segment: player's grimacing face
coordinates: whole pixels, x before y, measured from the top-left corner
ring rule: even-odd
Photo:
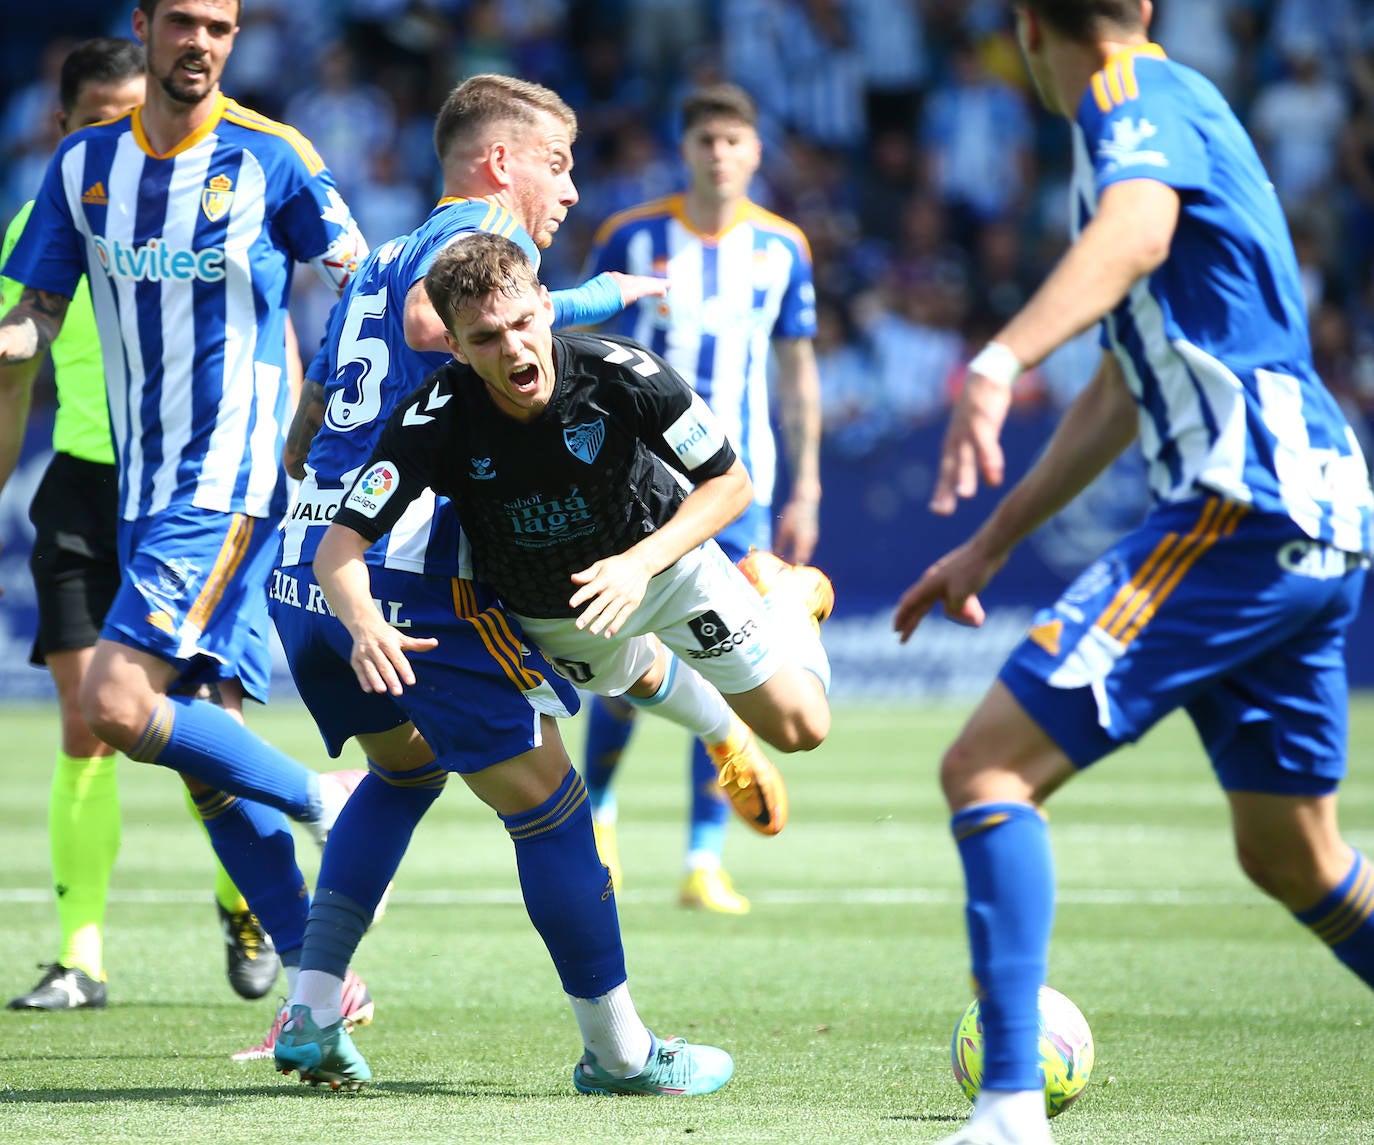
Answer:
[[[470,366],[479,375],[498,410],[517,420],[530,421],[542,413],[554,391],[555,377],[552,356],[553,303],[546,288],[540,285],[513,293],[496,293],[463,308],[447,335],[449,346],[458,360]]]
[[[137,8],[134,13],[135,32],[146,45],[148,73],[170,99],[181,104],[197,104],[216,90],[237,32],[238,0],[161,0],[150,20]]]
[[[144,102],[146,86],[145,76],[140,74],[123,80],[86,82],[78,90],[77,97],[70,111],[58,113],[58,123],[64,135],[98,123],[113,119]]]
[[[741,120],[726,116],[716,116],[700,120],[684,133],[681,147],[684,161],[688,168],[694,190],[725,200],[747,195],[749,185],[761,162],[761,142],[756,130]]]
[[[513,192],[518,219],[539,248],[544,249],[550,245],[556,232],[579,197],[572,179],[572,138],[568,127],[556,117],[546,113],[541,118],[540,124],[529,130],[513,151]]]

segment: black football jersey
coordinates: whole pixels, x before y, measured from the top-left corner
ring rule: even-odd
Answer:
[[[515,612],[542,618],[571,616],[572,574],[628,548],[667,522],[693,484],[727,472],[736,454],[708,406],[665,360],[626,338],[583,333],[554,333],[555,386],[547,407],[532,421],[519,421],[497,409],[477,372],[455,360],[434,373],[394,410],[373,454],[333,519],[374,541],[390,531],[408,505],[427,487],[454,502],[473,551],[473,568]]]

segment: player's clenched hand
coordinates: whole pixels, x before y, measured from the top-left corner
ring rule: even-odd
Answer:
[[[970,373],[955,404],[942,446],[937,483],[929,505],[930,510],[939,515],[950,515],[956,510],[959,499],[970,499],[977,493],[979,476],[990,486],[999,486],[1003,481],[1004,464],[998,437],[1011,403],[1011,388],[980,375]]]
[[[973,541],[953,550],[929,567],[915,583],[907,589],[897,604],[893,627],[900,635],[902,644],[906,642],[919,624],[936,604],[940,604],[948,617],[956,622],[974,627],[982,626],[986,614],[976,595],[991,579],[1006,560],[1005,554],[992,556],[983,553]]]
[[[630,553],[621,553],[598,561],[588,568],[572,574],[572,580],[580,586],[568,601],[574,609],[586,605],[575,621],[577,627],[608,638],[616,635],[642,601],[652,573],[641,560]]]
[[[388,693],[399,696],[405,687],[415,684],[414,673],[405,653],[427,651],[437,646],[438,641],[433,638],[418,638],[405,635],[384,622],[379,614],[375,620],[352,634],[354,639],[350,662],[363,690],[370,693]]]
[[[647,297],[662,297],[668,293],[669,282],[666,278],[654,276],[634,275],[612,270],[610,274],[620,288],[623,305],[627,307]]]

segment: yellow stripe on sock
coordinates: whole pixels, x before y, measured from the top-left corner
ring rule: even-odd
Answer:
[[[216,791],[204,796],[197,797],[195,802],[197,811],[203,821],[208,821],[222,814],[237,801],[237,797],[224,792]]]
[[[586,790],[580,778],[575,776],[575,782],[554,807],[538,819],[519,828],[509,830],[512,839],[518,841],[524,840],[553,831],[562,825],[588,798]]]
[[[1369,919],[1374,910],[1374,865],[1363,862],[1358,876],[1341,903],[1320,920],[1309,924],[1310,929],[1327,945],[1335,946],[1349,938]]]
[[[170,740],[174,722],[174,711],[169,701],[163,697],[159,702],[142,735],[134,746],[127,754],[136,761],[153,763],[157,761],[162,751]]]

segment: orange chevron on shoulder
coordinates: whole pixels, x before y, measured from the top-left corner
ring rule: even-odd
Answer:
[[[317,174],[327,166],[310,141],[298,129],[271,119],[226,97],[224,108],[224,119],[243,127],[280,137],[294,149],[312,175]]]
[[[1091,88],[1097,108],[1105,113],[1122,104],[1140,97],[1135,65],[1138,58],[1145,57],[1159,59],[1167,58],[1163,48],[1156,44],[1150,43],[1126,49],[1109,57],[1102,69],[1092,75]]]

